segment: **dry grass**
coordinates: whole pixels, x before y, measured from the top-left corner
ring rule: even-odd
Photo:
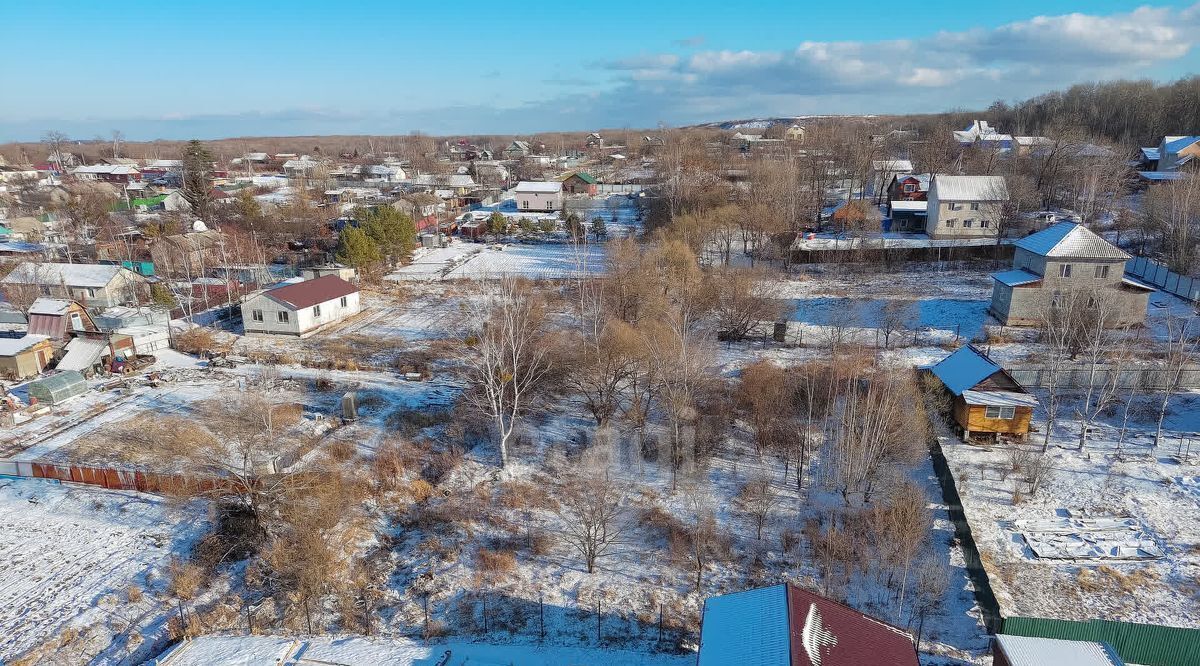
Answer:
[[[493,550],[481,548],[478,551],[478,566],[481,571],[491,574],[500,573],[511,573],[516,570],[516,562],[515,553],[511,550]]]
[[[168,573],[169,579],[168,590],[171,595],[180,599],[189,600],[195,597],[204,580],[204,573],[201,567],[192,563],[184,562],[175,557],[168,566]]]

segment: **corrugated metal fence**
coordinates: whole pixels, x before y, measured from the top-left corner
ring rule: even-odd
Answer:
[[[1094,620],[1085,622],[1023,617],[1009,617],[1004,620],[1002,634],[1082,641],[1104,642],[1110,644],[1126,662],[1150,666],[1200,666],[1200,629],[1193,629],[1101,620]]]
[[[1167,292],[1193,302],[1200,301],[1200,278],[1185,276],[1171,271],[1165,266],[1142,257],[1134,257],[1127,262],[1125,272],[1132,275]]]
[[[74,465],[55,464],[29,461],[0,460],[0,476],[10,476],[30,478],[40,478],[93,485],[115,490],[133,490],[145,492],[160,492],[173,487],[178,487],[183,481],[180,477],[135,471]]]
[[[1097,386],[1106,385],[1111,379],[1110,373],[1119,372],[1117,379],[1119,388],[1126,389],[1136,387],[1143,390],[1160,390],[1170,385],[1170,371],[1164,368],[1124,368],[1118,371],[1107,365],[1098,367],[1094,380]],[[1025,387],[1044,387],[1048,385],[1051,373],[1048,369],[1037,367],[1018,367],[1006,368],[1011,376]],[[1085,388],[1088,384],[1090,373],[1090,366],[1080,365],[1061,368],[1055,383],[1062,388]],[[1181,388],[1200,388],[1200,365],[1190,364],[1185,366],[1180,374],[1177,386]]]

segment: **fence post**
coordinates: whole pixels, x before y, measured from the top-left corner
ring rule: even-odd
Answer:
[[[544,605],[543,596],[539,593],[539,643],[544,641],[545,636],[544,623]]]
[[[601,602],[598,596],[596,606],[597,632],[597,644],[601,643]]]
[[[658,641],[661,646],[663,639],[663,612],[664,604],[660,602],[658,625]]]

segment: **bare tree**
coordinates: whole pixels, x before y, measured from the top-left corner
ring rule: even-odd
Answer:
[[[750,270],[727,270],[712,276],[716,283],[715,311],[718,335],[726,340],[743,340],[763,322],[770,323],[782,318],[784,310],[783,301],[775,296],[776,291],[765,272]]]
[[[755,530],[757,540],[761,541],[763,530],[770,518],[779,499],[769,475],[759,472],[751,477],[743,486],[737,497],[738,505],[748,518]]]
[[[472,338],[473,344],[467,346],[465,358],[468,379],[473,389],[468,395],[479,409],[491,419],[497,440],[502,466],[508,466],[510,441],[522,416],[532,408],[534,400],[551,370],[551,353],[545,328],[545,304],[526,281],[512,276],[506,276],[494,281],[480,281],[481,291],[476,302],[474,320],[483,324]]]
[[[608,470],[593,465],[582,473],[571,475],[561,487],[559,514],[563,519],[562,538],[583,560],[588,573],[594,573],[597,562],[608,554],[626,538],[626,492],[624,487],[609,474]]]

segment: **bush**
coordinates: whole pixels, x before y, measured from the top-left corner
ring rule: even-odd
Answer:
[[[492,550],[481,548],[478,552],[478,566],[481,571],[489,573],[509,573],[516,570],[516,561],[514,552],[510,550]]]
[[[204,574],[200,567],[193,563],[184,562],[174,557],[168,566],[168,574],[169,578],[168,591],[171,595],[177,598],[187,600],[193,599],[199,590],[204,578]]]
[[[197,327],[188,330],[175,336],[175,350],[185,353],[196,355],[208,355],[216,351],[216,342],[214,333],[207,328]]]

